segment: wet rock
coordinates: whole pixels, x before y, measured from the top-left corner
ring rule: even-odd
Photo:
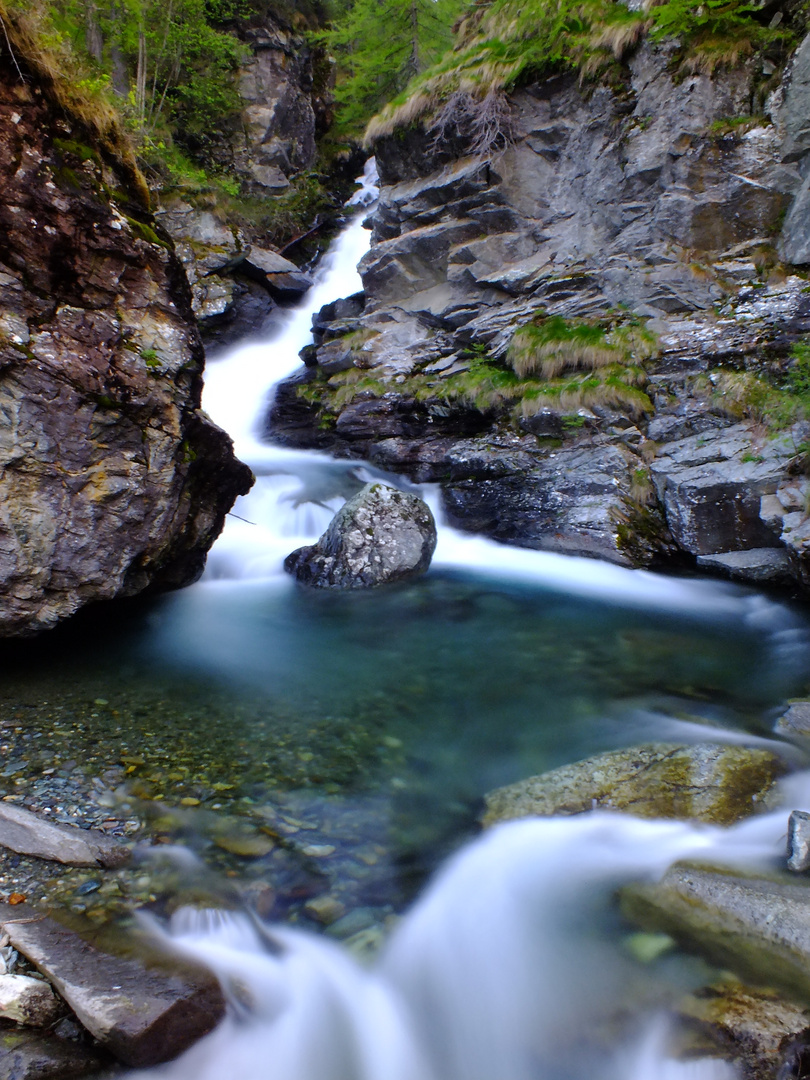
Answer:
[[[88,1031],[122,1063],[134,1066],[151,1066],[174,1057],[215,1027],[224,1014],[224,999],[214,979],[199,972],[149,968],[132,959],[117,957],[102,951],[49,918],[24,909],[0,907],[0,927],[14,946],[49,979]]]
[[[766,986],[774,986],[806,1000],[810,994],[810,888],[787,875],[772,879],[740,877],[724,870],[678,865],[668,870],[660,882],[655,884],[635,884],[622,890],[621,905],[624,914],[644,929],[670,933],[679,943],[740,976]]]
[[[788,823],[787,844],[787,863],[788,869],[798,872],[802,872],[810,868],[810,814],[803,811],[794,810],[790,815]]]
[[[708,1037],[726,1059],[731,1061],[741,1072],[745,1080],[771,1080],[775,1077],[803,1075],[796,1070],[798,1056],[807,1045],[810,1034],[810,1009],[781,997],[774,992],[750,987],[729,981],[705,988],[681,1001],[677,1006],[676,1015],[688,1028]]]
[[[274,252],[253,246],[242,270],[260,279],[271,292],[281,298],[297,297],[312,287],[312,278],[303,272],[293,263]]]
[[[768,547],[698,556],[697,563],[700,567],[717,571],[733,579],[755,583],[784,584],[792,578],[790,556],[786,550]]]
[[[109,1060],[90,1049],[68,1040],[37,1034],[27,1031],[0,1031],[0,1075],[6,1080],[69,1080],[83,1078],[109,1065]]]
[[[790,706],[786,713],[776,721],[774,728],[776,734],[789,738],[810,739],[810,701],[795,701]]]
[[[0,975],[0,1019],[10,1020],[31,1027],[47,1027],[56,1021],[64,1010],[48,983],[23,975]]]
[[[335,923],[345,915],[346,909],[345,905],[338,898],[328,895],[323,895],[310,900],[303,906],[306,914],[320,923],[327,926]]]
[[[628,811],[640,817],[690,819],[728,825],[766,806],[775,781],[786,771],[778,757],[766,751],[731,745],[699,744],[684,746],[656,743],[605,753],[493,791],[486,796],[485,826],[534,815],[575,814],[598,808]]]
[[[0,802],[0,845],[21,854],[29,855],[74,866],[93,867],[99,866],[118,867],[128,862],[131,857],[131,850],[99,831],[78,829],[56,824],[40,816],[6,802]]]
[[[326,532],[315,545],[298,549],[285,559],[285,569],[303,583],[324,588],[368,588],[412,577],[427,571],[436,543],[436,527],[429,507],[415,496],[376,482],[367,485],[338,511]]]
[[[690,437],[665,446],[651,466],[651,474],[665,509],[667,524],[672,535],[682,549],[696,555],[712,556],[717,553],[779,546],[779,539],[760,518],[761,496],[775,492],[788,463],[795,454],[794,441],[788,436],[766,441],[754,452],[751,429],[746,425],[740,424],[727,429]]]

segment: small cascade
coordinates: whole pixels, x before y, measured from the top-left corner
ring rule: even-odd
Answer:
[[[238,1075],[241,1080],[278,1080],[548,1080],[585,1080],[596,1071],[607,1080],[727,1080],[734,1072],[720,1060],[681,1064],[667,1059],[660,985],[606,934],[603,915],[614,889],[626,880],[658,877],[676,859],[700,856],[731,865],[768,865],[776,854],[784,829],[783,811],[726,829],[679,822],[645,821],[601,811],[575,817],[526,820],[498,826],[453,858],[393,934],[375,965],[367,969],[334,943],[282,926],[265,927],[244,915],[182,909],[173,918],[163,941],[172,949],[206,964],[216,972],[231,1001],[231,1016],[218,1030],[158,1074],[168,1080],[219,1080],[224,1075]],[[595,1032],[622,1014],[636,1014],[638,1022],[611,1059]]]

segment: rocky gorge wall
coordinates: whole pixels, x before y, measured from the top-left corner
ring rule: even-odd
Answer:
[[[67,115],[54,99],[53,89],[16,57],[21,75],[5,53],[0,66],[0,575],[0,634],[29,634],[47,628],[89,602],[191,583],[201,572],[205,556],[237,494],[245,492],[253,481],[249,470],[233,457],[231,440],[199,410],[203,351],[192,312],[189,286],[168,235],[158,229],[121,164],[99,145],[93,131]]]
[[[413,128],[379,140],[375,148],[383,186],[372,220],[372,248],[361,265],[365,295],[321,313],[306,370],[282,387],[267,425],[271,435],[291,445],[323,447],[440,485],[451,523],[520,545],[597,556],[636,565],[679,555],[752,580],[806,579],[807,487],[804,471],[806,425],[787,399],[797,384],[795,347],[810,327],[810,293],[802,264],[810,261],[810,41],[805,41],[781,77],[752,61],[734,71],[678,77],[672,67],[673,46],[644,43],[627,63],[625,85],[582,87],[572,74],[551,78],[512,94],[510,145],[485,161]],[[619,363],[605,369],[559,346],[549,372],[521,375],[514,356],[522,327],[547,328],[555,317],[558,336],[574,340],[584,326],[603,335],[602,352]]]

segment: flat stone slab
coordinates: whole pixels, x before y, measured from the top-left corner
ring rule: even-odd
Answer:
[[[697,566],[718,571],[733,579],[756,583],[769,582],[773,583],[786,582],[792,580],[790,556],[786,550],[773,547],[767,547],[697,556]]]
[[[82,829],[55,824],[40,816],[9,803],[0,801],[0,845],[20,854],[29,855],[74,866],[87,867],[118,867],[128,862],[131,856],[130,850],[99,831]]]
[[[711,868],[677,865],[668,870],[659,883],[630,885],[621,891],[621,906],[624,914],[644,929],[664,932],[716,964],[762,985],[779,987],[804,1000],[810,999],[810,887],[782,879],[747,878]]]
[[[86,1048],[70,1041],[22,1030],[16,1031],[0,1031],[0,1076],[5,1080],[81,1080],[110,1064]]]
[[[224,999],[215,978],[199,971],[147,967],[137,961],[105,953],[50,918],[23,908],[0,905],[0,931],[7,934],[12,945],[47,977],[87,1030],[117,1059],[127,1065],[142,1067],[155,1065],[175,1057],[214,1028],[224,1015]]]

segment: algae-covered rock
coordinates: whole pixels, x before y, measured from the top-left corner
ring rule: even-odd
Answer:
[[[686,1027],[709,1039],[725,1058],[733,1062],[746,1080],[770,1080],[778,1076],[793,1076],[797,1057],[806,1046],[810,1032],[810,1009],[785,999],[772,991],[757,989],[730,980],[704,988],[695,994],[690,994],[678,1004],[677,1015]]]
[[[678,865],[669,869],[659,883],[632,884],[621,891],[621,907],[624,915],[643,929],[670,934],[683,946],[736,973],[761,985],[781,988],[810,1003],[810,887],[779,875],[771,879],[742,877],[721,869]]]
[[[647,818],[694,819],[728,826],[767,805],[769,793],[786,766],[771,752],[732,745],[699,744],[689,745],[654,743],[601,754],[496,790],[486,795],[485,825],[531,816],[570,815],[597,808],[622,810]]]
[[[323,588],[369,588],[415,576],[428,569],[436,543],[436,526],[429,507],[417,497],[380,483],[369,483],[340,509],[317,544],[298,549],[286,558],[284,568],[302,583]]]

